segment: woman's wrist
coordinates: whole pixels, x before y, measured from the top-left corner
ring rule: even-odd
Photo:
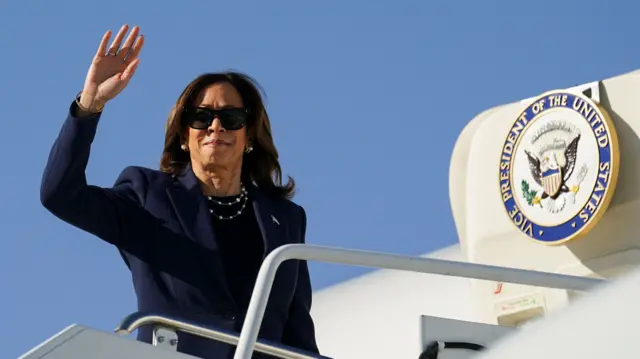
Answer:
[[[82,92],[77,95],[75,102],[77,106],[77,117],[82,118],[90,117],[99,113],[103,111],[104,106],[105,105],[88,96],[83,96]]]

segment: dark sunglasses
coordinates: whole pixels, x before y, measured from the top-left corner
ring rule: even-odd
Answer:
[[[249,114],[248,109],[242,108],[228,108],[216,110],[200,107],[193,108],[186,108],[183,114],[184,123],[193,129],[202,130],[209,128],[216,117],[220,120],[222,127],[227,130],[238,130],[247,124],[248,114]]]

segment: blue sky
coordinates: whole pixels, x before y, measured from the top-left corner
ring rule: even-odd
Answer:
[[[256,77],[268,92],[267,104],[284,171],[296,178],[299,190],[296,201],[308,210],[308,243],[417,255],[457,242],[449,201],[448,176],[450,154],[460,131],[474,116],[485,109],[553,89],[614,76],[640,67],[636,16],[640,6],[630,1],[529,1],[315,1],[202,1],[168,2],[16,1],[3,1],[0,25],[2,79],[0,89],[5,169],[0,184],[3,249],[0,253],[0,358],[14,358],[74,321],[108,331],[125,315],[136,309],[129,273],[114,248],[58,220],[43,209],[39,201],[39,185],[46,158],[73,98],[81,89],[88,66],[105,29],[118,30],[121,24],[140,25],[146,39],[138,72],[127,89],[107,107],[93,146],[87,176],[91,184],[110,186],[124,166],[139,165],[156,168],[162,148],[164,124],[169,110],[185,84],[202,72],[237,69]],[[313,287],[319,289],[366,272],[361,268],[311,263]]]

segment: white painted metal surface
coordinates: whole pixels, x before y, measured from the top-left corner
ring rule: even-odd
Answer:
[[[159,348],[127,338],[89,328],[79,325],[72,325],[23,355],[18,359],[122,359],[126,358],[147,359],[195,359],[195,357]]]
[[[620,359],[634,359],[639,357],[637,345],[638,341],[636,328],[640,325],[640,311],[637,298],[640,294],[640,270],[635,270],[630,274],[612,282],[597,290],[588,294],[563,310],[552,314],[543,320],[537,321],[509,336],[482,355],[477,359],[540,359],[571,359],[575,358],[588,359],[613,358]]]
[[[640,182],[640,142],[637,135],[640,129],[640,73],[638,71],[579,86],[578,90],[590,89],[596,100],[606,109],[615,125],[619,144],[621,164],[614,197],[603,217],[585,237],[559,246],[546,246],[529,239],[515,227],[505,212],[498,179],[501,151],[510,128],[521,112],[538,94],[532,94],[532,98],[495,107],[480,114],[470,122],[460,135],[453,152],[450,170],[450,194],[453,213],[463,252],[470,262],[570,274],[600,278],[612,278],[621,273],[626,272],[640,261],[640,238],[636,237],[637,218],[640,213],[640,192],[637,187]],[[511,307],[512,301],[542,298],[545,313],[564,308],[575,295],[569,291],[532,288],[527,286],[503,285],[496,295],[499,283],[473,281],[474,298],[484,309],[482,322],[497,323],[503,314],[495,308]]]

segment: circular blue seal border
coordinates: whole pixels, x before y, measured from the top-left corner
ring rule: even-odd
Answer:
[[[619,151],[618,138],[614,125],[605,109],[597,105],[590,99],[583,95],[565,91],[553,91],[541,95],[522,111],[508,132],[500,153],[499,172],[499,185],[500,197],[509,218],[520,231],[537,242],[549,245],[558,245],[585,235],[600,219],[606,211],[613,195],[617,181],[619,166]],[[522,136],[527,130],[530,124],[534,122],[548,111],[560,108],[570,109],[580,115],[590,126],[598,144],[599,164],[597,181],[587,202],[576,215],[565,222],[555,226],[544,226],[531,221],[519,207],[514,192],[520,190],[520,184],[513,183],[512,169],[514,156]]]

